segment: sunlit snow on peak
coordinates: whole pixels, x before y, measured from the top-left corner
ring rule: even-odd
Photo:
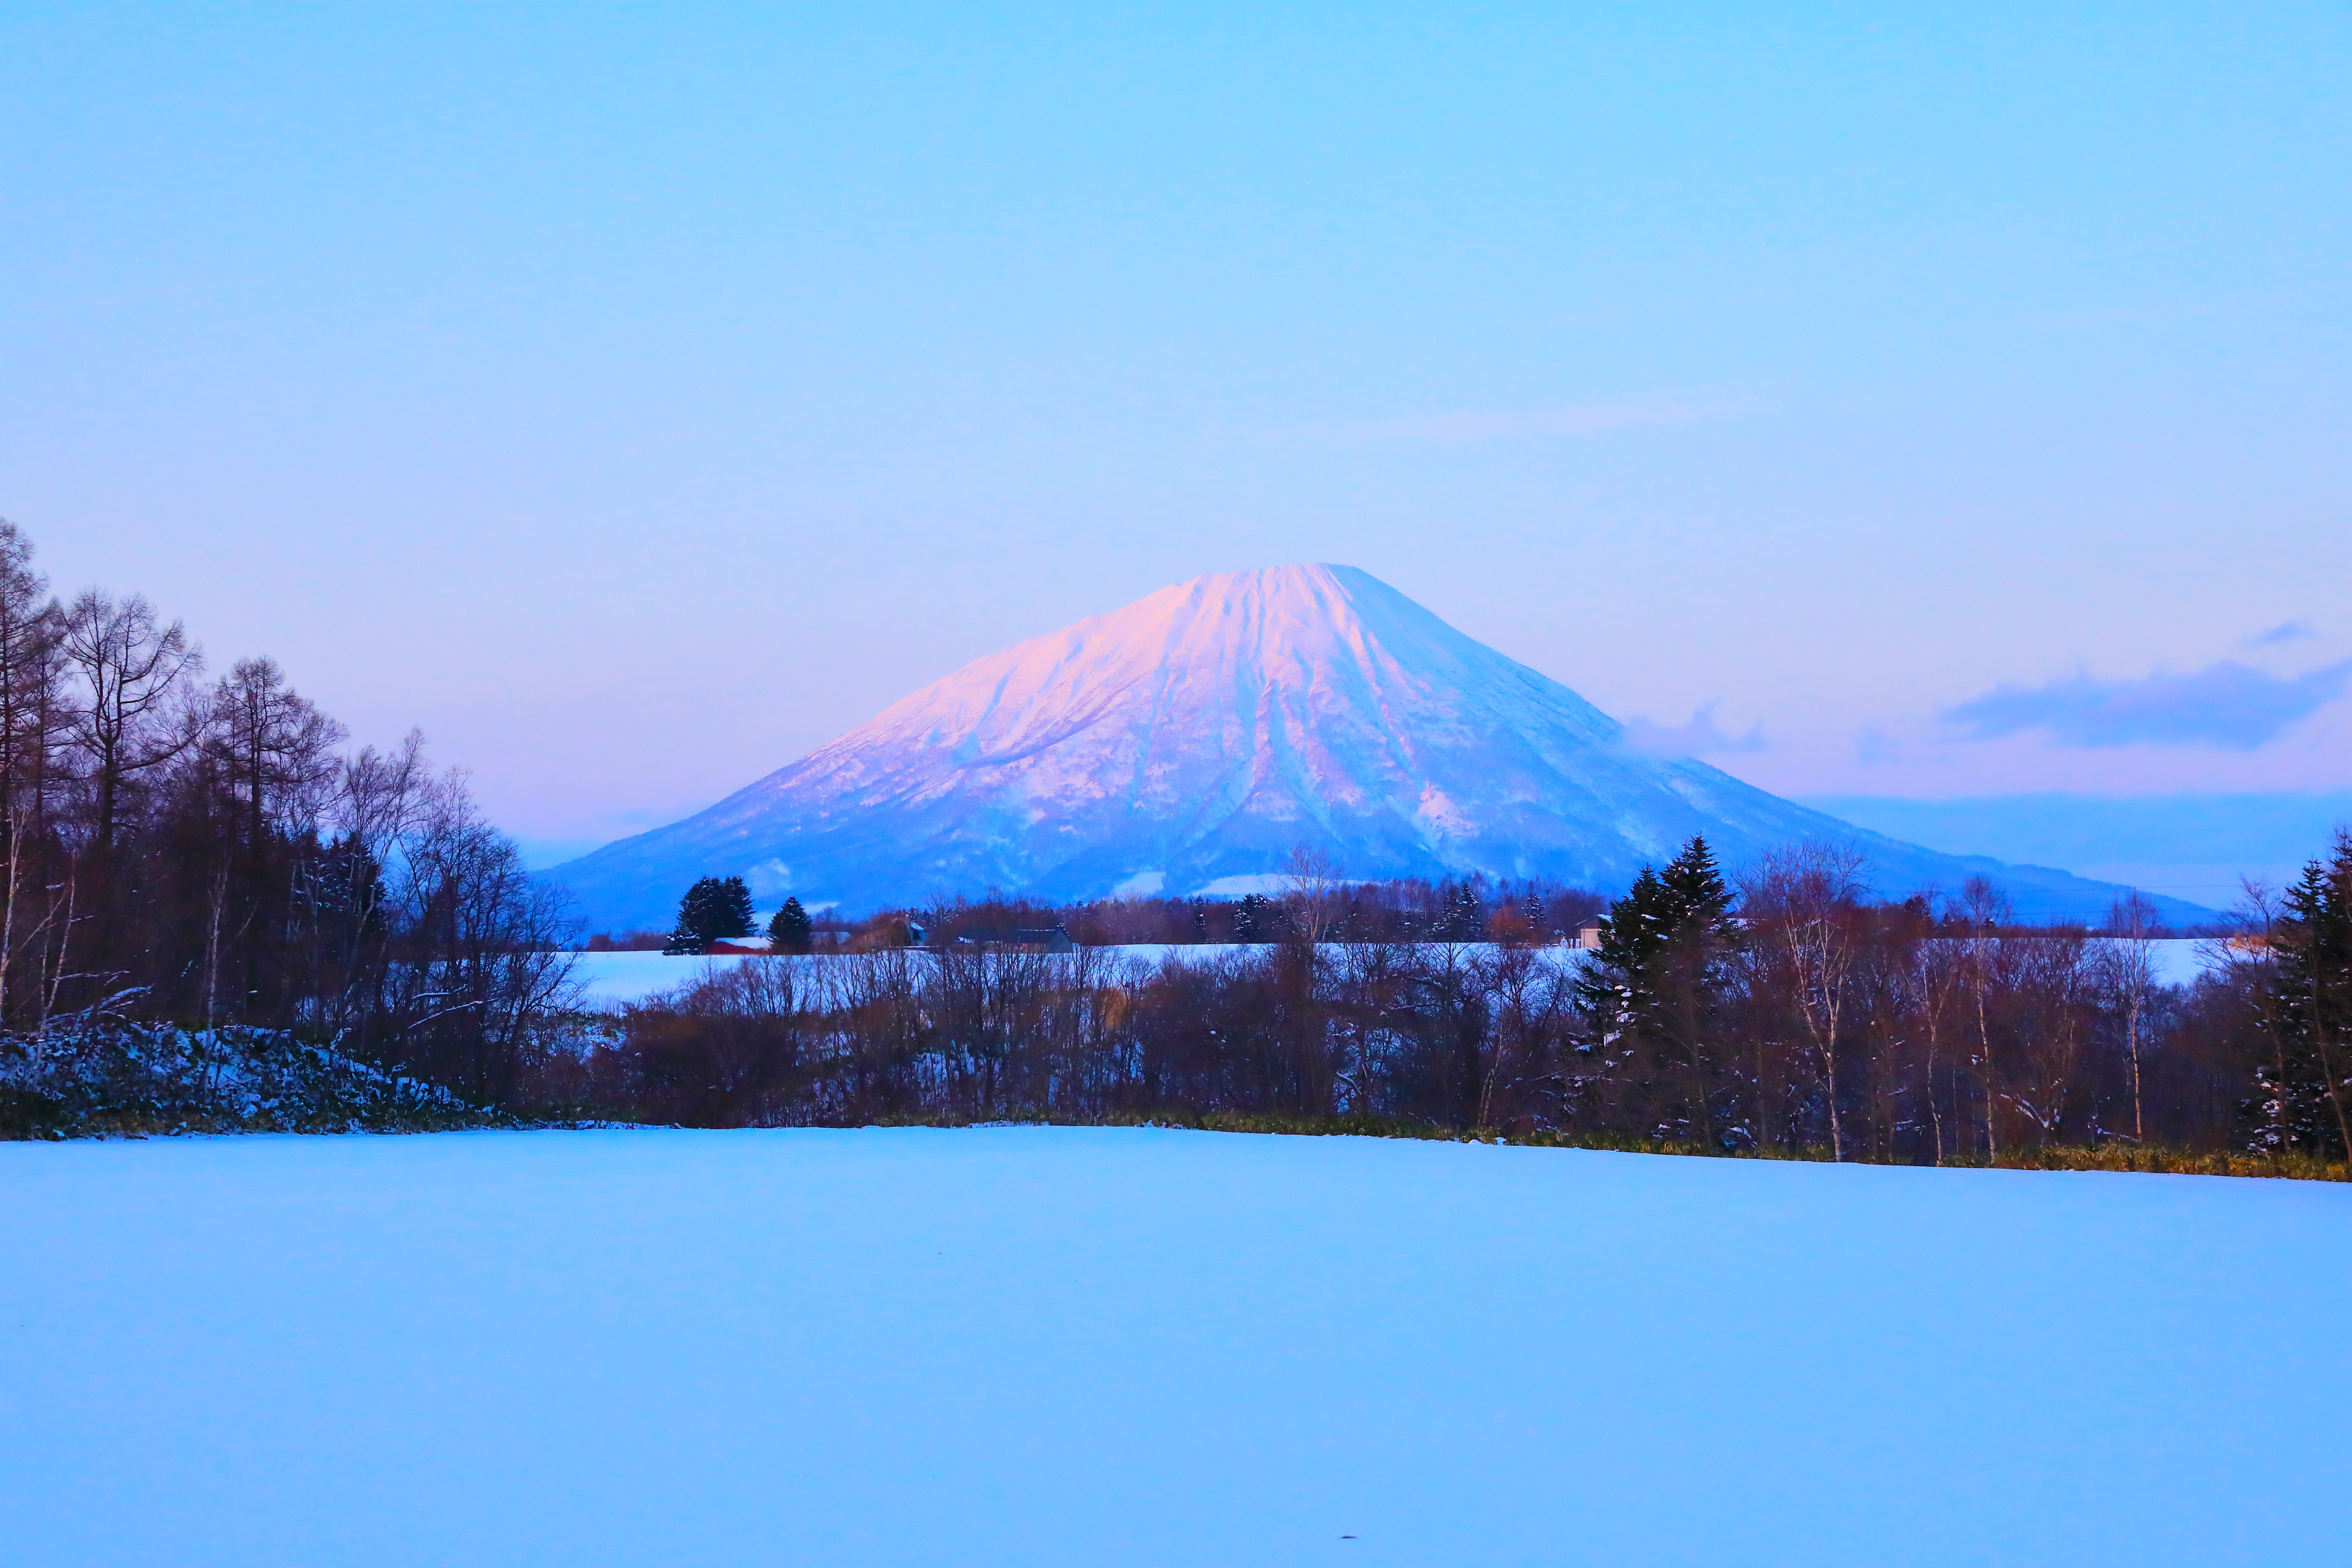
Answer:
[[[1650,755],[1626,744],[1623,727],[1562,684],[1475,641],[1359,567],[1303,563],[1199,577],[979,659],[897,702],[864,724],[692,818],[601,850],[556,872],[594,920],[659,921],[693,876],[788,865],[790,885],[753,889],[862,906],[995,889],[1058,898],[1220,892],[1274,874],[1295,847],[1320,849],[1346,877],[1542,876],[1608,888],[1703,831],[1730,860],[1808,837],[1854,837],[1846,825],[1769,795],[1695,760]],[[1960,879],[1957,861],[1872,838],[1889,874]]]

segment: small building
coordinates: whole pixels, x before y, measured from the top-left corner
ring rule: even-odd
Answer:
[[[952,945],[962,950],[995,949],[1051,953],[1066,953],[1074,951],[1075,944],[1062,923],[1050,928],[975,929],[958,935]]]
[[[703,947],[704,955],[740,955],[767,954],[771,950],[770,939],[765,936],[740,936],[713,939]]]
[[[1577,949],[1597,948],[1601,943],[1602,915],[1593,914],[1579,921],[1567,931],[1566,945]]]

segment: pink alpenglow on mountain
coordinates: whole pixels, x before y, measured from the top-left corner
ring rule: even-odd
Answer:
[[[1811,837],[1861,843],[1881,887],[1901,890],[1996,870],[2022,910],[2044,904],[2095,917],[2118,890],[2046,871],[1950,858],[1881,837],[1771,795],[1698,761],[1647,755],[1626,745],[1623,727],[1558,681],[1483,646],[1371,575],[1347,565],[1299,565],[1201,577],[981,659],[893,705],[865,724],[688,819],[610,846],[553,871],[592,925],[659,924],[696,876],[743,874],[759,900],[859,909],[992,888],[1055,899],[1235,893],[1266,886],[1296,846],[1322,849],[1347,878],[1543,877],[1613,889],[1703,832],[1733,867],[1772,846]]]

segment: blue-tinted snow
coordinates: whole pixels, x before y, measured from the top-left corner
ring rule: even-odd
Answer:
[[[594,1009],[614,1009],[694,984],[725,966],[746,962],[768,962],[765,958],[670,956],[656,952],[603,952],[575,954],[572,973],[584,1004]],[[2152,942],[2157,976],[2163,984],[2184,985],[2192,982],[2207,962],[2209,943],[2185,939]],[[1220,944],[1134,944],[1105,950],[1116,958],[1150,966],[1171,958],[1180,962],[1213,962],[1244,950]],[[1554,963],[1571,963],[1580,959],[1580,951],[1557,946],[1541,951]],[[793,962],[819,964],[834,961],[829,956],[811,955]]]
[[[1834,1167],[1383,1142],[1029,1129],[214,1140],[0,1146],[1,1562],[28,1564],[840,1564],[2260,1563],[2336,1561],[2345,1546],[2352,1188],[2270,1182]]]

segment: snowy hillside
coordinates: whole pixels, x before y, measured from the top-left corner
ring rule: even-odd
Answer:
[[[1022,1564],[2018,1563],[2267,1564],[2340,1561],[2352,1468],[2341,1435],[2350,1188],[2271,1181],[1902,1169],[1157,1131],[542,1133],[0,1145],[0,1563],[32,1564]]]
[[[1543,876],[1612,889],[1703,831],[1733,866],[1769,847],[1811,837],[1860,841],[1882,889],[1895,892],[1993,870],[2026,914],[2102,915],[2116,890],[2054,872],[1964,860],[1872,835],[1759,790],[1696,760],[1648,756],[1626,745],[1623,727],[1563,685],[1478,643],[1360,569],[1316,564],[1202,577],[984,658],[901,700],[857,729],[688,820],[615,844],[551,872],[594,926],[659,925],[697,875],[745,874],[756,896],[858,907],[995,888],[1050,898],[1244,890],[1300,845],[1325,849],[1347,877]]]

